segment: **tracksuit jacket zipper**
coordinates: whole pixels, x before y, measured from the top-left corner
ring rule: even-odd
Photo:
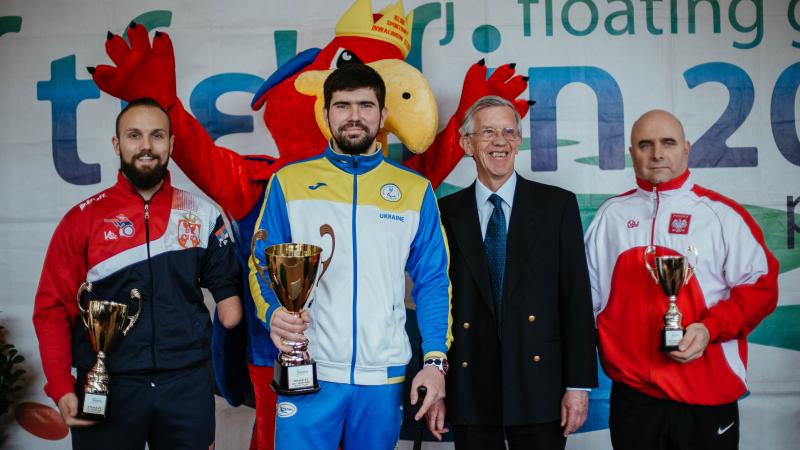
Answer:
[[[351,362],[350,383],[355,385],[354,374],[356,363],[357,341],[357,276],[358,272],[357,261],[357,220],[357,208],[358,188],[357,184],[358,168],[358,157],[353,155],[353,194],[352,217],[352,230],[353,252],[353,307],[352,316],[353,328],[352,355]]]
[[[149,303],[150,315],[151,337],[151,357],[153,370],[156,368],[155,340],[155,325],[154,302],[155,293],[153,269],[152,265],[150,247],[149,213],[149,205],[150,201],[144,201],[144,208],[145,228],[146,238],[147,260],[150,279],[150,286],[151,298]]]

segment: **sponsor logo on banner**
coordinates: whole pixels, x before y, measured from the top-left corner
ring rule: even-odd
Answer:
[[[287,402],[281,402],[277,404],[277,417],[282,418],[286,418],[294,416],[297,412],[297,407],[293,403]]]
[[[396,184],[392,183],[387,183],[382,186],[380,192],[381,196],[386,200],[392,202],[396,202],[400,200],[402,196],[402,193],[400,189]]]
[[[669,233],[674,234],[687,234],[688,232],[691,219],[691,215],[685,214],[673,213],[670,218],[669,225]]]
[[[198,220],[197,216],[187,212],[178,222],[178,242],[181,247],[186,248],[190,248],[199,247],[201,240],[200,238],[201,234],[201,225]]]

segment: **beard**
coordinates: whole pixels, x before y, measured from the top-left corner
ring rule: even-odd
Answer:
[[[336,143],[339,149],[343,152],[350,155],[360,155],[366,153],[370,148],[374,142],[378,133],[377,129],[372,132],[364,125],[359,121],[350,121],[339,127],[332,135],[333,139]],[[346,129],[354,127],[362,129],[365,133],[364,137],[356,138],[351,138],[347,136]]]
[[[133,157],[130,163],[125,161],[120,154],[120,167],[122,172],[135,188],[142,190],[147,190],[152,188],[162,181],[166,176],[167,172],[168,160],[161,163],[161,158],[146,151],[143,151]],[[140,169],[135,166],[135,160],[140,157],[145,155],[154,158],[158,164],[154,167],[150,169]]]

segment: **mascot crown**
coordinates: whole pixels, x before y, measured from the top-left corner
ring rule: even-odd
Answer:
[[[413,11],[405,17],[402,0],[387,6],[377,14],[372,14],[371,0],[356,0],[350,8],[341,18],[336,25],[336,36],[357,36],[381,40],[392,44],[401,50],[404,58],[409,53],[411,46],[411,34]]]

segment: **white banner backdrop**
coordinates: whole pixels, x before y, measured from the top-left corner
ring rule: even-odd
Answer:
[[[406,11],[415,11],[412,53],[407,60],[422,70],[437,97],[441,126],[455,110],[466,68],[483,57],[489,67],[515,61],[517,72],[531,77],[525,96],[538,102],[524,121],[525,142],[516,163],[520,175],[573,190],[579,196],[585,225],[604,198],[632,188],[634,176],[626,157],[630,124],[642,113],[655,107],[670,110],[683,120],[693,151],[692,168],[696,181],[743,203],[764,229],[768,244],[781,262],[779,308],[750,336],[749,395],[741,401],[742,449],[791,449],[800,439],[800,249],[797,205],[800,162],[797,117],[800,107],[800,2],[796,0],[461,0],[405,2]],[[104,51],[105,32],[122,33],[131,19],[169,33],[174,42],[179,96],[189,111],[217,128],[217,143],[247,154],[280,155],[258,112],[250,111],[251,90],[294,54],[311,47],[324,47],[332,39],[337,21],[350,5],[350,1],[165,1],[77,0],[61,2],[6,0],[0,3],[0,274],[0,322],[7,340],[25,357],[23,387],[0,422],[9,449],[69,449],[69,439],[52,424],[52,402],[41,392],[44,382],[31,320],[33,300],[47,244],[58,220],[73,205],[112,184],[119,164],[110,143],[120,102],[98,90],[83,67],[110,63]],[[569,449],[610,449],[607,427],[607,378],[592,395],[592,414],[584,430],[568,440]],[[218,397],[217,449],[246,448],[254,414],[247,406],[232,410]],[[441,194],[467,185],[475,178],[474,162],[464,158],[439,190]],[[176,186],[198,191],[176,166],[171,166]],[[216,120],[222,113],[235,116],[244,133]],[[426,443],[424,449],[451,449],[450,443]],[[43,414],[35,426],[27,425],[32,410]],[[378,11],[390,2],[374,0],[373,11]]]

